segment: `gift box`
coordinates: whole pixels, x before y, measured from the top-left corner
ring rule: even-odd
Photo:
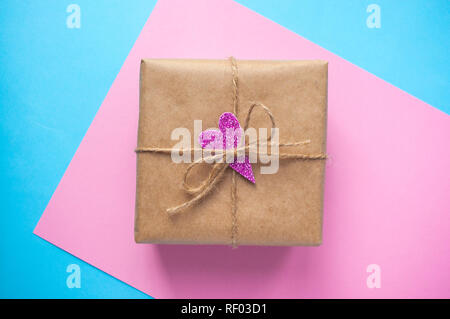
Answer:
[[[320,245],[322,241],[323,192],[326,151],[327,91],[327,75],[328,65],[326,61],[257,61],[228,59],[220,60],[142,59],[140,71],[140,103],[137,154],[137,173],[135,227],[135,242],[140,243],[179,244],[271,245],[291,246],[306,245]],[[196,165],[173,160],[171,149],[180,142],[180,135],[173,133],[176,128],[189,135],[190,145],[177,152],[195,162],[196,145],[200,143],[195,121],[201,120],[202,131],[217,127],[222,114],[227,114],[239,122],[242,128],[245,122],[255,129],[277,127],[279,148],[268,145],[269,155],[280,155],[278,171],[264,175],[262,168],[271,165],[260,161],[250,164],[253,180],[231,165],[200,162]],[[187,182],[192,189],[199,185],[197,193],[187,191]],[[248,142],[243,149],[248,158],[249,154]]]

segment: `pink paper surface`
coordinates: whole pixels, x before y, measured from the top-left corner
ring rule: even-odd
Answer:
[[[166,0],[159,1],[125,62],[38,224],[34,233],[113,276],[157,298],[233,297],[238,298],[333,298],[450,297],[450,198],[450,146],[450,120],[447,115],[318,46],[232,1],[197,0],[193,1]],[[328,153],[332,156],[327,165],[326,178],[323,243],[322,247],[241,247],[235,250],[225,246],[174,246],[135,244],[133,238],[135,194],[135,149],[137,139],[139,68],[141,58],[225,58],[231,55],[239,59],[324,59],[329,61]],[[368,264],[378,264],[381,268],[381,288],[369,289],[366,284]]]

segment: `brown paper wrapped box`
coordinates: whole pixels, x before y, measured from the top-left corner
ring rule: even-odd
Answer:
[[[256,181],[254,185],[237,174],[237,185],[236,240],[238,245],[281,245],[286,246],[309,245],[320,245],[322,240],[322,218],[325,160],[280,160],[278,173],[274,174],[260,174],[261,163],[252,164]],[[219,117],[223,112],[233,112],[233,77],[229,60],[193,60],[145,59],[141,61],[140,86],[140,106],[138,140],[138,147],[173,147],[178,141],[170,140],[173,128],[184,127],[192,133],[192,146],[196,137],[193,133],[194,120],[203,120],[203,129],[217,127]],[[137,153],[137,176],[135,230],[135,240],[139,243],[182,244],[230,244],[232,235],[231,190],[232,169],[227,168],[224,177],[211,193],[200,202],[179,214],[169,216],[165,210],[193,198],[180,187],[186,169],[189,164],[172,162],[170,154]],[[310,140],[309,144],[282,150],[287,153],[326,153],[327,89],[327,76],[328,64],[324,61],[250,61],[238,60],[239,98],[239,111],[237,116],[242,126],[251,101],[260,102],[269,107],[275,118],[280,142]],[[251,122],[251,128],[271,127],[270,121],[262,111],[255,109]],[[202,164],[190,176],[190,183],[195,185],[208,176],[210,164]]]

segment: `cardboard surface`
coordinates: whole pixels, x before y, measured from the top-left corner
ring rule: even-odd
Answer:
[[[448,159],[450,155],[447,138],[450,134],[450,120],[447,115],[333,54],[231,1],[199,1],[159,1],[156,7],[129,55],[35,230],[36,234],[127,283],[157,298],[180,297],[280,298],[407,297],[450,297],[449,248],[450,210],[448,196],[450,192]],[[139,63],[142,58],[208,58],[223,59],[231,55],[239,59],[321,59],[329,61],[329,79],[327,152],[331,157],[327,164],[324,210],[323,243],[321,247],[243,247],[233,250],[228,247],[204,246],[150,245],[134,244],[133,223],[135,194],[137,119]],[[381,289],[369,289],[366,284],[369,264],[378,264],[381,269]]]
[[[216,126],[220,114],[233,110],[232,70],[229,60],[174,60],[146,59],[141,62],[140,89],[140,105],[138,147],[152,147],[171,148],[180,141],[171,141],[171,133],[176,128],[188,128],[191,143],[194,147],[194,120],[201,120],[204,129]],[[322,226],[323,188],[325,160],[281,160],[276,174],[260,174],[261,162],[254,164],[254,172],[258,183],[253,184],[242,178],[237,177],[237,245],[278,245],[282,246],[317,245],[321,244]],[[137,153],[137,184],[135,237],[137,242],[195,244],[231,244],[232,215],[231,210],[231,174],[230,169],[211,193],[199,203],[188,209],[173,216],[167,214],[166,209],[183,203],[191,198],[180,186],[188,163],[173,163],[170,154]],[[237,61],[239,72],[239,120],[243,123],[252,101],[257,101],[269,107],[280,130],[279,139],[281,143],[310,140],[309,144],[281,149],[283,153],[326,154],[327,65],[326,61]],[[250,124],[252,128],[270,127],[270,118],[260,110],[255,109]],[[192,173],[192,185],[198,185],[211,168],[207,163]]]

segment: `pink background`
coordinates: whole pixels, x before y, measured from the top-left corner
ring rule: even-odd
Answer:
[[[450,297],[449,202],[450,187],[449,156],[450,121],[448,116],[363,70],[257,14],[231,1],[183,0],[160,0],[156,6],[124,64],[35,230],[36,234],[91,264],[156,298],[197,298],[201,297],[260,298],[350,298]],[[159,57],[170,58],[225,58],[232,55],[239,59],[324,59],[329,61],[328,152],[332,158],[328,161],[326,178],[323,245],[319,247],[241,247],[235,250],[219,246],[178,246],[138,245],[133,242],[133,226],[135,190],[135,153],[138,113],[139,62],[141,58]],[[368,264],[378,264],[381,268],[381,289],[369,289],[366,285]]]

